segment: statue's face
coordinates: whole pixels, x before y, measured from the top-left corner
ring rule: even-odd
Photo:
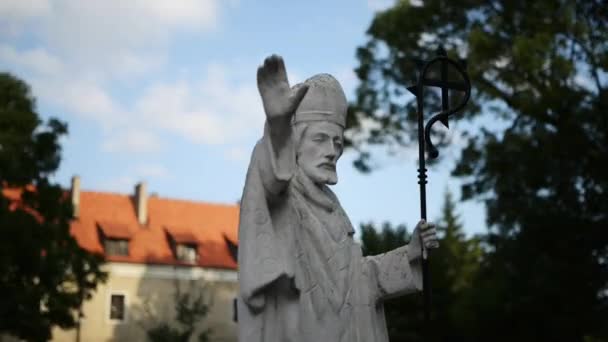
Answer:
[[[300,140],[298,150],[298,164],[302,170],[314,183],[321,184],[328,184],[332,185],[337,183],[336,164],[343,151],[343,128],[335,123],[323,121],[313,121],[308,123]]]

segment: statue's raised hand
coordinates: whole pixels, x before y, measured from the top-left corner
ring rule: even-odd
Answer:
[[[308,86],[303,85],[294,89],[290,88],[283,59],[279,56],[273,55],[264,59],[264,63],[257,69],[257,81],[258,87],[263,103],[264,108],[268,121],[273,122],[279,121],[290,122],[291,118],[303,97],[308,89]]]

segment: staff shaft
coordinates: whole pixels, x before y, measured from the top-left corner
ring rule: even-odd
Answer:
[[[438,157],[438,151],[431,140],[431,128],[435,122],[440,121],[445,127],[449,129],[448,117],[463,109],[470,97],[470,81],[463,65],[448,58],[445,50],[440,46],[437,56],[423,65],[418,77],[416,85],[407,88],[417,98],[418,120],[418,131],[419,163],[418,174],[420,189],[420,211],[421,219],[427,221],[426,202],[426,193],[427,175],[425,150],[430,158]],[[431,329],[431,287],[429,255],[421,239],[423,295],[424,303],[424,330],[425,340],[429,341]],[[425,127],[424,120],[424,86],[437,87],[441,89],[442,111],[431,117]],[[456,90],[464,93],[461,102],[453,108],[449,108],[450,102],[449,90]],[[427,72],[433,63],[441,63],[440,74],[440,79],[428,78]],[[448,66],[451,66],[457,70],[462,78],[462,81],[449,81],[448,76]]]
[[[419,85],[417,91],[419,95],[417,97],[418,113],[419,151],[419,165],[418,174],[420,189],[420,211],[421,219],[427,221],[426,204],[426,187],[427,181],[425,157],[425,147],[423,107],[422,85]],[[428,325],[430,321],[430,315],[431,297],[430,286],[429,263],[427,252],[423,243],[421,243],[422,263],[422,274],[424,306],[424,317],[425,325]]]

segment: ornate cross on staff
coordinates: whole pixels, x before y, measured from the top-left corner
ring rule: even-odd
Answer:
[[[427,182],[425,152],[425,148],[428,150],[429,158],[433,159],[438,157],[438,151],[430,139],[430,132],[432,125],[439,120],[446,128],[449,128],[448,117],[463,109],[470,97],[470,82],[463,64],[457,62],[447,57],[446,51],[441,47],[437,51],[437,56],[423,65],[422,70],[418,76],[417,83],[407,89],[416,96],[417,102],[419,150],[419,162],[418,175],[420,187],[420,201],[421,219],[427,220],[426,205],[426,186]],[[437,87],[441,89],[442,101],[442,110],[431,117],[425,127],[424,122],[424,86]],[[426,324],[430,321],[430,310],[431,300],[429,267],[429,263],[427,251],[422,247],[423,262],[422,266],[423,274],[424,315]],[[462,91],[464,94],[461,101],[455,108],[449,109],[449,90]],[[440,79],[435,79],[427,78],[426,75],[432,65],[440,62]],[[462,79],[461,81],[450,81],[448,78],[448,66],[454,67],[458,72]]]

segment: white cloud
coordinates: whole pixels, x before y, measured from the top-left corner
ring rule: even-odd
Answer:
[[[39,100],[56,106],[75,116],[97,123],[102,131],[101,150],[119,153],[154,153],[162,149],[162,139],[176,136],[195,144],[239,146],[261,132],[264,116],[255,81],[255,64],[248,65],[247,59],[210,65],[197,78],[190,69],[172,80],[156,81],[149,75],[160,75],[167,61],[167,51],[173,37],[181,33],[200,35],[213,31],[218,25],[220,2],[216,0],[132,0],[81,1],[77,0],[33,1],[8,0],[0,3],[0,14],[12,14],[11,22],[0,19],[0,29],[11,26],[18,35],[33,38],[33,47],[22,48],[10,43],[18,39],[10,39],[0,45],[0,65],[5,65],[25,76]],[[245,160],[249,153],[237,147],[226,147],[226,158],[233,160]],[[120,95],[121,87],[136,84],[127,98]],[[293,83],[299,80],[296,74],[290,74]],[[237,2],[233,1],[222,5],[235,6]]]
[[[41,19],[39,35],[53,46],[74,55],[78,59],[93,59],[102,61],[109,56],[128,54],[136,49],[146,50],[164,46],[172,34],[183,32],[201,33],[213,28],[217,23],[218,7],[215,0],[205,0],[201,1],[191,0],[176,1],[164,0],[147,1],[143,0],[125,1],[118,0],[90,1],[63,0],[55,2],[51,14]]]
[[[132,153],[151,153],[156,152],[162,149],[160,138],[153,132],[134,126],[130,128],[122,129],[119,133],[111,130],[105,132],[105,140],[102,144],[102,149],[109,152]]]
[[[215,145],[232,144],[250,140],[261,133],[265,116],[253,76],[249,81],[234,81],[229,66],[213,64],[199,78],[203,81],[189,81],[183,78],[176,81],[155,83],[146,87],[128,103],[121,103],[94,80],[81,79],[63,84],[58,80],[34,78],[32,82],[34,93],[61,107],[66,109],[82,118],[94,121],[102,128],[103,140],[101,146],[104,151],[122,153],[152,153],[160,151],[163,145],[162,138],[178,137],[195,144],[206,144]],[[227,151],[227,159],[243,158],[234,151]]]
[[[67,108],[73,111],[98,120],[102,123],[117,120],[120,112],[113,100],[102,88],[93,82],[80,81],[78,82],[65,84],[60,88],[54,90],[60,93],[55,98]]]
[[[0,2],[0,37],[6,36],[11,37],[18,36],[23,30],[27,26],[31,24],[37,19],[46,15],[50,12],[51,5],[49,0],[4,0]]]
[[[264,120],[264,116],[261,102],[253,81],[243,84],[229,81],[229,68],[218,65],[209,67],[201,83],[182,81],[171,83],[159,83],[152,86],[145,91],[142,97],[136,101],[134,112],[140,117],[142,122],[146,122],[160,129],[167,130],[189,140],[190,142],[202,144],[224,144],[234,142],[260,132]]]
[[[31,31],[53,45],[61,44],[57,47],[74,48],[79,46],[86,48],[93,46],[97,50],[104,47],[132,47],[165,43],[170,34],[180,31],[202,32],[212,29],[216,26],[219,13],[218,0],[134,0],[128,1],[116,0],[94,1],[66,0],[45,1],[41,0],[5,0],[0,3],[0,14],[10,16],[14,22],[25,21],[32,17],[37,17],[36,27],[21,27],[22,32]],[[148,40],[144,38],[157,38]]]
[[[99,123],[105,139],[101,146],[105,151],[146,152],[158,151],[161,145],[160,134],[168,132],[195,143],[219,144],[236,139],[252,125],[263,120],[254,80],[249,87],[228,80],[229,69],[222,65],[209,66],[203,82],[171,81],[149,83],[153,71],[161,71],[166,62],[168,47],[172,37],[181,33],[200,35],[212,31],[217,26],[220,8],[218,0],[135,0],[129,1],[115,0],[97,1],[59,0],[53,1],[9,0],[0,2],[0,29],[11,28],[17,36],[33,38],[33,48],[16,48],[12,38],[0,45],[0,64],[26,78],[40,100],[57,106],[72,114]],[[132,84],[137,77],[144,79],[138,85],[143,90],[123,99],[117,87]],[[235,6],[234,0],[228,6]]]
[[[153,18],[169,26],[186,26],[198,28],[208,28],[215,24],[218,4],[212,0],[183,0],[179,1],[167,0],[158,0],[154,1],[144,0],[135,0],[130,3],[129,9],[134,12],[144,12],[149,18]],[[114,4],[124,4],[124,1],[117,1]]]
[[[47,0],[20,0],[18,1],[4,1],[0,2],[0,16],[5,17],[12,17],[16,19],[20,19],[30,17],[38,16],[44,14],[48,12],[50,8],[50,2]]]
[[[67,0],[44,1],[40,0],[0,0],[0,37],[6,31],[11,38],[25,37],[44,47],[47,54],[55,56],[65,64],[70,66],[70,76],[79,75],[95,75],[97,79],[127,78],[143,75],[162,66],[166,58],[168,44],[174,35],[184,33],[199,35],[212,31],[217,27],[220,11],[219,0],[132,0],[128,1],[116,0],[93,1]]]
[[[189,81],[184,78],[176,81],[155,83],[146,87],[126,103],[122,103],[108,91],[104,83],[93,77],[82,76],[68,79],[67,73],[49,74],[50,70],[61,70],[65,69],[59,61],[41,50],[32,52],[28,51],[18,52],[10,47],[0,45],[0,61],[15,65],[18,61],[33,72],[34,76],[28,79],[36,96],[81,118],[94,121],[102,128],[104,141],[101,146],[104,151],[126,153],[151,153],[159,151],[163,145],[159,133],[168,133],[196,144],[229,144],[245,140],[260,134],[265,118],[253,75],[249,80],[234,81],[230,65],[213,64],[199,77],[202,81]],[[235,157],[235,153],[229,152],[229,158]],[[37,58],[26,58],[33,55]]]
[[[64,65],[56,56],[52,55],[44,48],[35,48],[23,51],[19,51],[7,44],[0,44],[0,61],[16,66],[30,70],[35,73],[40,74],[51,74],[56,75],[64,70]]]

